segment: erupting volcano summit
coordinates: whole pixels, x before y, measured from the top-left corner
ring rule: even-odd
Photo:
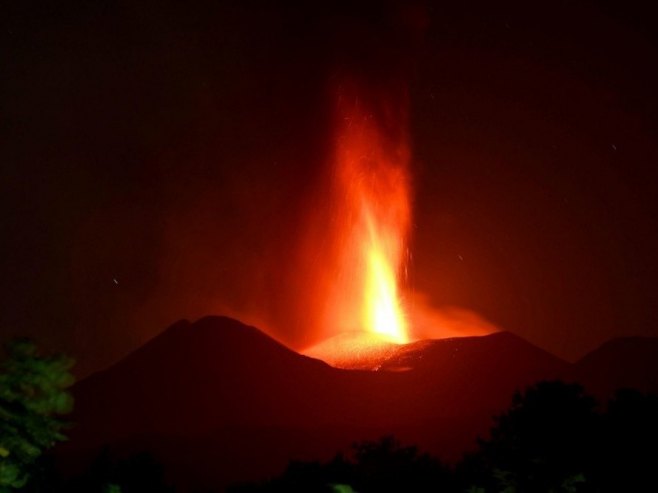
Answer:
[[[405,265],[406,247],[411,217],[409,163],[410,157],[407,131],[406,98],[391,98],[389,92],[364,96],[357,83],[340,85],[335,92],[334,120],[335,135],[331,177],[327,193],[331,209],[330,223],[326,232],[332,247],[330,254],[331,277],[326,280],[322,325],[323,333],[330,336],[345,332],[365,332],[389,342],[404,343],[409,341],[408,328],[399,283]]]

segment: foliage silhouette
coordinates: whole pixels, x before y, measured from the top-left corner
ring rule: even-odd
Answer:
[[[151,455],[147,453],[140,453],[121,460],[113,459],[108,448],[104,448],[86,472],[79,477],[72,480],[62,489],[62,493],[113,493],[173,493],[174,489],[168,485],[165,479],[163,466]]]
[[[266,483],[236,486],[229,491],[234,493],[275,492],[280,491],[330,493],[337,491],[353,491],[361,493],[413,491],[418,492],[431,492],[442,491],[451,486],[452,477],[448,468],[443,466],[439,461],[426,454],[421,453],[414,447],[403,446],[390,435],[374,442],[362,442],[353,445],[351,457],[336,455],[333,460],[324,464],[317,462],[291,462],[282,476]]]
[[[655,467],[658,462],[658,397],[630,390],[620,390],[604,409],[578,385],[559,381],[545,381],[515,394],[510,409],[496,417],[488,438],[478,440],[478,449],[451,468],[412,447],[404,447],[391,437],[355,444],[350,457],[338,455],[329,463],[309,462],[291,462],[282,476],[260,484],[243,485],[232,489],[232,493],[276,492],[315,492],[352,491],[361,493],[402,491],[406,492],[477,493],[615,493],[623,491],[658,491]]]
[[[71,411],[74,402],[68,390],[75,379],[69,371],[73,364],[71,359],[61,354],[46,356],[40,354],[35,344],[27,339],[17,339],[8,344],[6,348],[7,354],[0,371],[0,492],[4,493],[24,487],[39,469],[39,461],[45,451],[53,447],[55,443],[66,439],[63,431],[67,424],[61,416]]]
[[[602,442],[599,454],[599,482],[600,490],[605,492],[626,491],[658,491],[658,477],[657,473],[658,459],[658,396],[644,394],[636,390],[622,389],[617,392],[615,396],[609,403],[603,418]]]
[[[539,383],[522,393],[518,392],[514,395],[511,408],[496,418],[488,439],[479,441],[479,451],[473,456],[466,458],[462,466],[463,471],[488,491],[534,491],[569,491],[595,475],[596,460],[592,453],[598,449],[600,426],[600,416],[597,412],[595,400],[586,394],[580,385],[552,381]]]

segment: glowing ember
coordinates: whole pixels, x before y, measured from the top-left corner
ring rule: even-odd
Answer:
[[[403,343],[408,341],[407,327],[398,287],[399,274],[404,263],[410,219],[410,202],[408,166],[409,158],[405,112],[398,108],[377,107],[377,118],[365,106],[354,92],[343,88],[337,99],[336,112],[337,139],[334,167],[334,198],[336,215],[331,219],[338,225],[337,262],[337,275],[329,295],[325,324],[332,324],[340,330],[360,330],[381,335],[393,342]]]

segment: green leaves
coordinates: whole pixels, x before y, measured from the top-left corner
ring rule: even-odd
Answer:
[[[66,438],[62,432],[68,424],[60,417],[73,409],[73,398],[67,390],[75,380],[69,370],[73,364],[72,360],[62,355],[42,356],[33,342],[26,339],[19,339],[11,342],[7,347],[7,357],[0,367],[0,493],[5,493],[24,486],[29,478],[31,468],[43,452]]]

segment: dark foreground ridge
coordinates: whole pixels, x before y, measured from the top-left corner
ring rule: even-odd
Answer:
[[[475,446],[477,435],[485,435],[491,424],[491,417],[507,408],[514,392],[543,379],[581,380],[600,394],[610,393],[619,381],[644,391],[656,391],[657,343],[611,342],[573,366],[506,331],[488,336],[417,342],[407,345],[382,365],[382,370],[404,368],[408,371],[366,371],[340,370],[292,351],[258,330],[226,317],[206,317],[196,322],[180,321],[110,368],[91,376],[74,387],[76,402],[70,441],[58,450],[58,460],[71,474],[84,469],[105,445],[113,455],[126,456],[147,450],[163,464],[169,478],[180,488],[209,489],[279,474],[291,459],[326,460],[355,441],[375,439],[390,434],[444,459],[455,460]],[[643,372],[624,360],[634,361],[641,351]]]

